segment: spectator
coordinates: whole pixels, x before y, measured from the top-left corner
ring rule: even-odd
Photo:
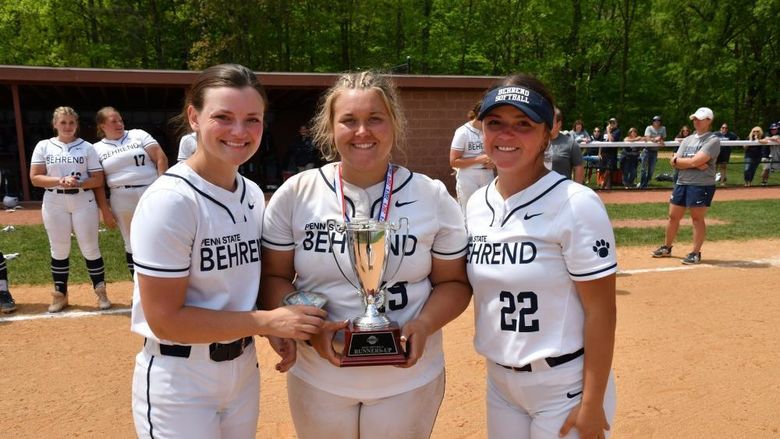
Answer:
[[[301,125],[299,128],[298,133],[290,148],[297,171],[298,172],[314,168],[316,159],[315,148],[310,135],[309,128],[305,125]]]
[[[458,201],[464,214],[468,200],[476,190],[492,181],[494,177],[494,166],[483,150],[483,140],[482,123],[475,118],[479,111],[481,102],[477,102],[468,113],[468,121],[456,129],[451,143],[449,159],[450,166],[456,170],[456,192]]]
[[[751,186],[757,169],[761,161],[763,147],[760,145],[744,145],[744,186],[748,187]],[[754,142],[763,139],[764,135],[762,128],[759,126],[755,126],[751,131],[747,139]]]
[[[677,136],[676,134],[674,141],[679,142],[690,135],[691,134],[690,129],[687,125],[683,125],[678,132]]]
[[[727,167],[730,160],[731,146],[727,145],[721,145],[720,153],[717,159],[717,165],[718,169],[716,175],[716,182],[719,181],[722,187],[727,184]],[[738,136],[729,130],[728,124],[724,122],[721,126],[719,131],[714,135],[722,140],[730,140],[728,141],[738,140]]]
[[[648,147],[644,148],[641,154],[641,169],[640,182],[638,187],[643,189],[647,187],[654,173],[658,155],[659,148],[663,146],[667,134],[666,127],[662,125],[662,117],[657,115],[653,117],[651,125],[646,127],[644,137],[646,141],[657,143],[659,147]]]
[[[761,186],[767,186],[770,172],[780,171],[780,122],[770,124],[769,133],[766,139],[761,139],[761,143],[770,145],[762,161],[765,161],[761,177],[762,179]]]
[[[568,134],[574,139],[575,143],[580,144],[580,145],[590,143],[593,139],[591,135],[587,131],[584,127],[584,123],[581,119],[577,119],[574,123],[571,130]]]
[[[611,190],[612,186],[612,173],[616,170],[618,149],[615,147],[608,147],[604,146],[599,148],[599,154],[602,164],[602,169],[599,173],[599,179],[601,182],[600,189]],[[609,119],[608,123],[605,129],[604,142],[619,142],[622,138],[617,119],[613,117]]]
[[[673,189],[669,207],[669,212],[664,244],[653,252],[652,256],[656,258],[671,256],[673,242],[679,229],[679,223],[688,209],[693,223],[693,249],[681,262],[685,264],[699,264],[701,260],[701,250],[706,234],[705,216],[714,196],[715,190],[715,169],[720,147],[720,138],[709,131],[714,117],[712,110],[706,107],[702,107],[689,117],[693,122],[696,133],[684,139],[671,160],[672,167],[679,170],[679,177]]]
[[[638,148],[630,147],[624,147],[620,159],[620,166],[623,176],[623,184],[626,189],[633,188],[636,177],[639,158],[639,152]],[[638,131],[635,127],[631,127],[624,141],[629,142],[635,142],[644,141],[646,138],[638,136]]]
[[[585,177],[587,184],[590,184],[592,173],[594,168],[598,169],[601,165],[601,160],[599,156],[599,149],[596,145],[587,147],[583,156],[583,160],[585,163]],[[596,126],[593,131],[589,145],[593,145],[593,142],[601,142],[604,138],[600,128]]]
[[[575,142],[571,136],[562,134],[560,130],[562,126],[563,120],[562,113],[560,109],[556,107],[553,127],[550,133],[551,137],[549,146],[546,150],[544,159],[546,164],[550,164],[550,169],[568,178],[572,179],[576,182],[582,184],[584,180],[584,166],[581,151],[579,145]]]

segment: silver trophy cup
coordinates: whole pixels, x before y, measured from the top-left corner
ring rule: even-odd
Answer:
[[[348,254],[352,273],[357,280],[357,286],[340,266],[335,251],[333,255],[337,265],[344,276],[357,290],[363,301],[366,313],[351,320],[353,324],[358,329],[364,330],[388,328],[392,321],[379,310],[385,305],[386,295],[386,290],[383,286],[390,251],[391,239],[403,226],[408,232],[408,222],[407,218],[401,218],[398,225],[387,222],[381,222],[371,219],[356,219],[346,223],[337,223],[331,219],[328,223],[333,223],[331,229],[344,234],[346,241],[346,250]],[[404,252],[401,248],[399,262],[391,278],[396,275],[403,259]]]

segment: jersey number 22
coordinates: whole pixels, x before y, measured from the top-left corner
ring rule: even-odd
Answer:
[[[499,298],[504,305],[501,309],[501,329],[505,331],[530,332],[535,332],[539,331],[539,320],[531,318],[538,309],[537,295],[531,291],[520,292],[515,295],[508,291],[501,291]]]

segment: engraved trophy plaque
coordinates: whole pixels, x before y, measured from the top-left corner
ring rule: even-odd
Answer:
[[[343,276],[355,287],[363,302],[365,309],[364,315],[353,318],[345,330],[344,349],[342,356],[341,367],[402,364],[406,362],[406,356],[400,344],[400,325],[390,320],[382,311],[386,301],[386,288],[382,286],[390,249],[391,238],[401,227],[389,222],[381,222],[371,219],[356,219],[341,225],[330,219],[328,229],[344,234],[351,267],[358,284],[353,283],[339,264],[336,253],[332,251],[336,263]],[[404,226],[408,235],[408,220],[401,217],[400,224]],[[393,276],[397,273],[403,259],[404,252],[400,251],[401,258]],[[333,246],[330,241],[331,251]]]

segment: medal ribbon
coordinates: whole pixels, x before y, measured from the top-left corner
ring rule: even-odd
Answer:
[[[378,222],[385,222],[387,219],[389,211],[394,179],[393,168],[391,164],[388,164],[383,191],[381,208],[378,214]],[[347,211],[346,201],[343,190],[342,167],[340,163],[334,177],[334,185],[336,192],[337,199],[340,200],[342,214],[345,222],[350,222],[350,218]]]

